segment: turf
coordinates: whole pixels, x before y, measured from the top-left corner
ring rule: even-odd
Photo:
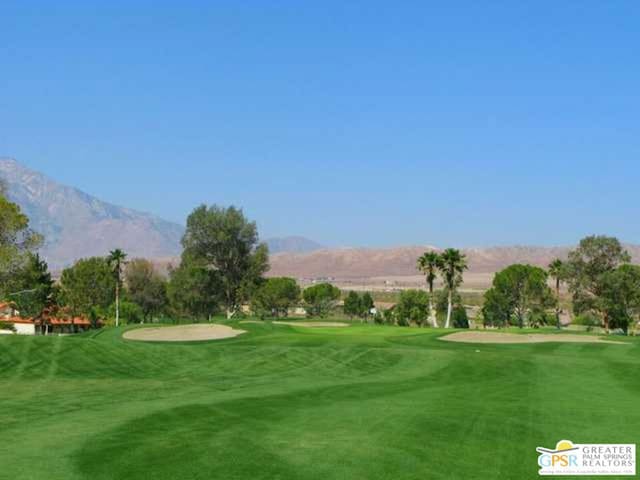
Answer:
[[[586,344],[473,345],[438,341],[444,331],[363,325],[340,329],[313,329],[265,324],[242,324],[249,333],[237,338],[212,342],[167,344],[124,341],[121,328],[77,337],[0,337],[0,479],[230,479],[528,479],[537,477],[537,446],[553,447],[560,438],[582,443],[640,443],[640,407],[640,341],[626,338],[630,345]]]

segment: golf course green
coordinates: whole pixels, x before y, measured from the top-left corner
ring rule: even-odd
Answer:
[[[68,337],[1,336],[0,350],[0,479],[156,479],[396,479],[537,479],[537,446],[553,447],[562,438],[578,443],[640,443],[640,341],[636,338],[621,338],[623,344],[589,343],[477,344],[441,341],[445,330],[359,325],[342,328],[305,328],[297,326],[234,322],[229,325],[247,332],[234,338],[200,342],[148,342],[123,339],[124,327]]]

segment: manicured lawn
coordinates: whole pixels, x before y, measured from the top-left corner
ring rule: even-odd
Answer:
[[[580,443],[640,443],[640,341],[628,338],[629,345],[559,343],[514,345],[476,345],[441,342],[442,330],[357,325],[346,328],[307,329],[299,327],[233,323],[249,333],[234,339],[190,344],[143,343],[122,340],[120,328],[80,337],[0,337],[0,479],[227,479],[367,479],[537,479],[537,446],[553,447],[560,438]]]

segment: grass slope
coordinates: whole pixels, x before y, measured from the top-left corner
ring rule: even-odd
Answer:
[[[566,438],[578,442],[639,442],[640,342],[628,340],[633,345],[581,344],[481,345],[457,344],[436,340],[444,331],[358,325],[341,329],[313,329],[265,324],[242,324],[249,333],[237,338],[213,342],[164,344],[124,341],[116,328],[80,337],[0,337],[0,478],[13,479],[281,479],[521,479],[537,477],[536,446],[554,446],[556,441]]]

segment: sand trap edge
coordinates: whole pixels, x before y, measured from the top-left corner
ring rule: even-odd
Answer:
[[[600,337],[571,334],[518,334],[503,332],[471,332],[455,332],[445,336],[439,337],[439,340],[451,342],[483,344],[521,344],[544,343],[582,343],[609,344],[626,345],[628,343],[602,339]]]
[[[237,330],[225,325],[211,324],[192,324],[185,325],[162,327],[139,328],[124,332],[123,338],[127,340],[153,342],[192,342],[218,340],[234,338],[247,332],[244,330]]]

